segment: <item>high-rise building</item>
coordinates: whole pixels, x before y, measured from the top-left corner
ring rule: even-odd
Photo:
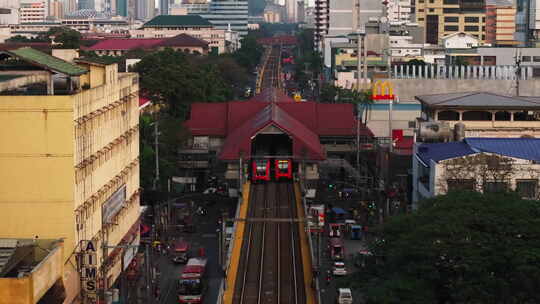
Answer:
[[[0,24],[5,25],[14,24],[18,24],[19,22],[19,12],[20,4],[18,0],[0,0]]]
[[[89,281],[96,286],[100,280],[110,289],[120,275],[122,262],[129,266],[130,261],[121,258],[134,254],[132,249],[111,249],[105,246],[139,245],[139,140],[138,75],[133,73],[118,73],[117,64],[107,65],[98,62],[80,61],[74,64],[29,48],[21,48],[5,53],[13,59],[26,64],[16,67],[17,81],[3,81],[0,99],[0,119],[5,127],[0,133],[0,138],[9,144],[0,145],[0,199],[2,207],[0,214],[0,238],[13,238],[63,239],[64,249],[60,262],[63,266],[63,287],[66,303],[72,303]],[[41,286],[34,286],[36,292],[18,297],[37,300],[36,295],[43,295]],[[75,58],[73,50],[56,50],[66,59]],[[80,254],[93,254],[93,261],[81,261]],[[85,276],[82,268],[94,270],[91,276]],[[84,245],[93,242],[93,251]],[[91,289],[81,296],[91,296]]]
[[[328,34],[330,12],[329,8],[330,8],[328,0],[315,0],[314,17],[314,23],[315,27],[314,34],[314,47],[320,49],[322,39],[324,35]]]
[[[62,1],[58,0],[52,0],[51,2],[50,0],[49,12],[49,16],[55,18],[60,19],[64,17],[64,4]]]
[[[161,15],[168,15],[169,13],[170,1],[172,0],[160,0],[159,3],[159,11]]]
[[[225,30],[231,29],[233,31],[238,32],[241,37],[248,34],[248,0],[214,0],[209,3],[209,11],[207,14],[203,13],[199,13],[201,17],[209,21],[216,29]],[[194,14],[193,11],[188,11],[189,14]]]
[[[128,15],[128,0],[115,0],[116,4],[116,8],[115,13],[116,15],[121,16],[127,17]]]
[[[44,22],[49,14],[49,1],[45,0],[20,0],[19,19],[19,23],[31,23]]]
[[[440,39],[444,36],[458,32],[464,32],[475,36],[482,42],[486,40],[485,31],[485,24],[486,20],[485,9],[485,0],[425,0],[418,0],[416,4],[416,22],[425,29],[425,37],[426,43],[434,44],[438,44]]]
[[[78,0],[78,9],[95,9],[94,0]]]
[[[517,45],[520,43],[515,39],[516,25],[516,8],[512,1],[508,0],[495,0],[497,1],[488,0],[488,4],[486,6],[486,22],[485,27],[486,37],[485,42],[498,46],[510,46]]]
[[[399,23],[403,24],[411,22],[411,0],[388,0],[387,3],[387,13],[388,21],[394,24]]]
[[[296,22],[296,16],[297,4],[297,0],[285,0],[285,8],[287,16],[287,21],[292,23]]]

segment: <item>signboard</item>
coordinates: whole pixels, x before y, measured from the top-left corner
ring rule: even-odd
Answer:
[[[126,200],[126,185],[122,185],[119,189],[115,191],[103,205],[102,215],[104,223],[109,223],[112,218],[121,210]]]
[[[81,287],[84,292],[84,296],[88,299],[96,299],[97,295],[97,249],[96,245],[93,241],[89,240],[84,240],[79,244],[81,245],[80,266],[80,271],[79,271],[81,283]]]
[[[295,94],[294,97],[294,99],[296,102],[300,102],[301,100],[301,95],[299,94]]]
[[[135,256],[138,250],[138,247],[140,245],[140,237],[139,233],[137,233],[133,240],[129,243],[129,246],[137,246],[137,247],[129,247],[125,250],[124,257],[123,266],[123,270],[126,270]]]

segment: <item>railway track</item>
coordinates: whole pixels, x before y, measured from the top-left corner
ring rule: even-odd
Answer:
[[[259,93],[263,90],[269,88],[282,88],[281,75],[281,46],[273,46],[267,50],[259,81],[258,82],[257,93]]]
[[[293,221],[287,222],[270,221],[247,222],[234,294],[233,303],[238,304],[306,304],[302,262],[299,239],[298,223]],[[292,184],[288,183],[269,183],[265,184],[254,185],[250,200],[250,205],[247,217],[269,218],[293,218],[297,217]]]

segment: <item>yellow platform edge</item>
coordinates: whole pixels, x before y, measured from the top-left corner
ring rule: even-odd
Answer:
[[[232,304],[233,300],[235,286],[241,252],[243,237],[245,229],[245,221],[239,221],[235,224],[237,225],[234,238],[232,254],[231,255],[231,260],[227,269],[226,288],[223,297],[223,304]],[[247,182],[243,185],[242,202],[240,206],[239,218],[246,218],[249,204],[250,184],[251,183]]]
[[[309,248],[309,244],[306,231],[305,224],[301,221],[298,222],[299,227],[301,246],[302,259],[304,278],[304,282],[306,298],[306,304],[317,304],[315,295],[314,290],[311,286],[312,284],[313,273],[312,268],[312,261]],[[295,183],[294,185],[297,211],[298,218],[303,218],[305,214],[304,209],[302,202],[301,192],[298,183]]]

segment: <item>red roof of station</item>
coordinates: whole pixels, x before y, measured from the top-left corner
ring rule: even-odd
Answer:
[[[313,132],[300,122],[291,116],[276,103],[270,103],[262,110],[250,119],[246,121],[239,127],[229,134],[223,146],[219,158],[226,160],[237,160],[240,154],[251,155],[251,141],[253,136],[266,127],[272,125],[280,129],[285,133],[289,134],[293,139],[293,158],[305,158],[313,160],[321,160],[325,159],[325,154],[319,140],[318,135]]]
[[[296,37],[291,35],[284,35],[282,36],[271,37],[261,38],[256,41],[260,44],[267,45],[283,44],[281,45],[296,45],[298,42]]]

